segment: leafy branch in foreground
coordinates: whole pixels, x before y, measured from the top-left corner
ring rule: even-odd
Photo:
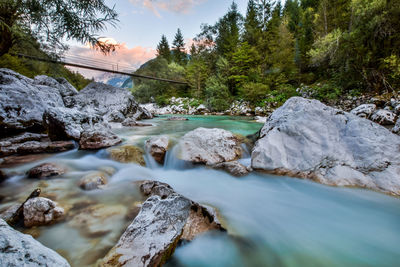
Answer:
[[[16,43],[21,35],[27,34],[32,35],[43,44],[43,47],[53,51],[66,48],[62,40],[75,40],[82,43],[87,43],[105,53],[111,52],[115,50],[115,45],[101,42],[97,33],[105,29],[108,24],[115,26],[118,19],[118,15],[114,8],[111,8],[106,5],[104,0],[41,0],[2,0],[0,3],[0,57],[8,52]]]

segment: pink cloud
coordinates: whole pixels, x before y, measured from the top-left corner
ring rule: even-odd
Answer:
[[[126,72],[132,72],[149,60],[156,56],[156,49],[138,46],[130,48],[123,42],[115,51],[109,55],[105,55],[88,47],[74,46],[66,53],[65,57],[66,61],[78,64],[85,65],[94,66],[106,69],[123,71]],[[83,75],[88,78],[97,77],[104,73],[101,72],[71,67],[72,70],[80,72]]]
[[[161,10],[175,13],[180,14],[186,14],[190,13],[190,12],[195,5],[198,5],[208,0],[130,0],[131,3],[137,6],[141,6],[148,9],[152,11],[156,16],[161,17],[161,16],[158,10]]]

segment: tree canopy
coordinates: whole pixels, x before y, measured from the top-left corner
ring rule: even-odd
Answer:
[[[101,42],[97,34],[105,28],[107,24],[114,25],[117,21],[117,13],[114,9],[107,6],[104,0],[82,0],[78,1],[70,0],[2,0],[0,3],[0,57],[6,53],[24,36],[32,36],[39,41],[43,49],[54,50],[66,48],[63,43],[63,39],[72,39],[84,43],[88,43],[101,51],[106,53],[111,51],[116,48],[113,44]]]

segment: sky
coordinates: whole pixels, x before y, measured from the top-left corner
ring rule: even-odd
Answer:
[[[161,38],[162,34],[165,34],[171,46],[171,44],[178,28],[180,28],[187,43],[200,32],[200,25],[203,23],[213,24],[227,12],[233,0],[105,0],[106,4],[110,7],[114,6],[119,15],[119,21],[116,28],[110,26],[104,31],[98,34],[100,37],[109,38],[110,42],[117,42],[119,45],[119,49],[109,56],[105,56],[98,52],[92,50],[87,46],[73,42],[69,42],[70,48],[68,54],[84,58],[90,58],[96,60],[104,60],[118,64],[119,70],[129,67],[129,69],[135,69],[156,55],[156,47]],[[240,12],[244,15],[246,12],[247,0],[236,0]],[[77,70],[89,78],[96,77],[102,73],[87,71]]]

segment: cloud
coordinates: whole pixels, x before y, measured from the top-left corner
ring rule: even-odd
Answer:
[[[146,62],[156,56],[156,50],[149,48],[139,46],[130,48],[123,42],[115,51],[109,55],[105,55],[86,46],[74,46],[65,54],[66,61],[78,64],[98,67],[106,69],[123,71],[128,72],[132,72]],[[96,78],[105,73],[103,72],[95,71],[78,68],[71,68],[72,70],[80,72],[83,75],[88,78]],[[115,40],[111,38],[106,39],[113,43]]]
[[[195,5],[198,5],[208,0],[130,0],[131,3],[137,6],[140,6],[148,9],[152,11],[156,16],[161,17],[159,10],[161,10],[179,14],[188,14],[192,9]]]

